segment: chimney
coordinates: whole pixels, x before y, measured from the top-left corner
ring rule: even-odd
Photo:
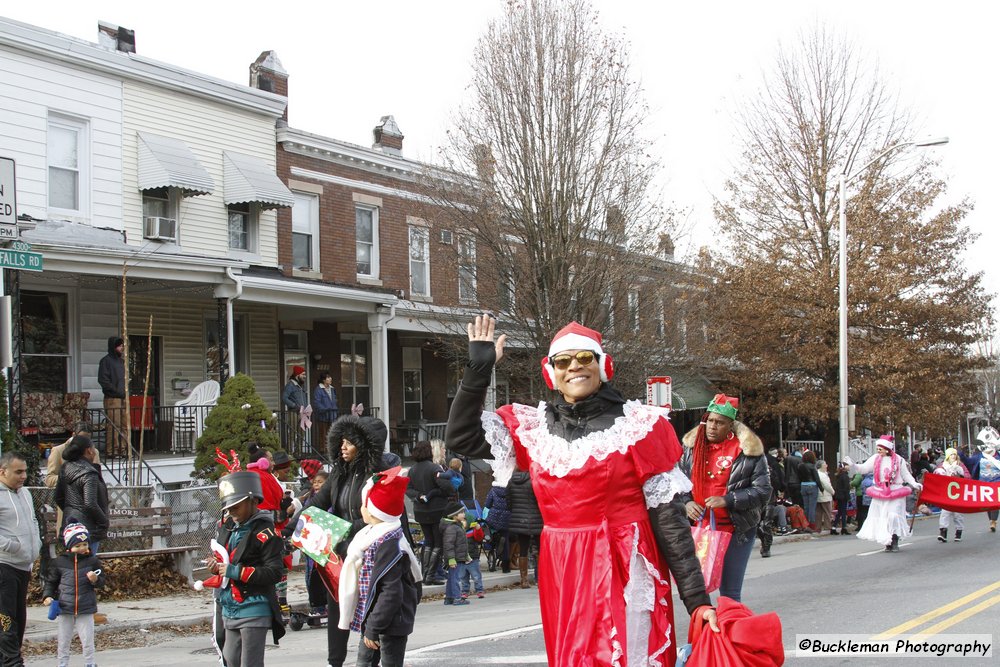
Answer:
[[[136,53],[135,40],[135,34],[133,30],[117,26],[112,23],[104,21],[99,21],[98,28],[98,45],[111,50],[116,50],[125,53]]]
[[[675,247],[671,235],[667,233],[661,233],[659,236],[658,250],[662,259],[670,260],[674,258]]]
[[[250,86],[265,91],[280,95],[288,99],[288,73],[284,69],[275,51],[263,51],[250,67]],[[288,109],[286,104],[282,117],[286,122],[288,117]]]
[[[374,141],[372,148],[388,154],[401,155],[403,136],[392,115],[382,116],[378,125],[373,129]]]

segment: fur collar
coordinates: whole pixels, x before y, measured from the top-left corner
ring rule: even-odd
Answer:
[[[762,456],[764,453],[764,447],[763,443],[757,435],[743,423],[739,421],[734,421],[734,430],[738,439],[739,439],[742,452],[745,456]],[[686,433],[683,439],[683,444],[685,448],[693,448],[695,441],[698,426]]]

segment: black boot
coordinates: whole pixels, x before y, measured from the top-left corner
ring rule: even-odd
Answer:
[[[899,540],[898,536],[894,534],[892,537],[892,541],[889,549],[893,552],[899,552],[899,546],[898,542]]]
[[[962,530],[956,530],[955,535],[954,541],[957,542],[961,542],[962,538]]]
[[[760,551],[761,557],[763,558],[767,558],[771,557],[770,548],[764,548],[762,547]]]
[[[424,582],[425,585],[442,585],[446,583],[446,581],[438,578],[435,575],[435,570],[440,562],[441,558],[441,549],[433,549],[430,553],[428,566],[425,571]]]
[[[940,528],[938,538],[937,536],[938,541],[943,543],[947,542],[947,538],[948,528]]]

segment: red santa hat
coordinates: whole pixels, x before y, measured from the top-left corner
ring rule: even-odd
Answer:
[[[298,365],[294,365],[292,369],[292,374],[293,376],[297,376],[305,373],[306,372],[304,367]]]
[[[597,356],[600,369],[600,377],[603,382],[609,381],[613,376],[614,371],[612,358],[604,352],[602,345],[602,336],[598,331],[585,327],[577,322],[573,321],[558,331],[553,338],[547,355],[542,361],[543,376],[549,389],[555,389],[554,374],[554,369],[550,361],[552,357],[569,350],[588,350],[594,352]]]
[[[397,521],[405,509],[404,502],[405,492],[409,482],[409,478],[401,475],[402,469],[400,465],[382,472],[377,473],[368,481],[362,491],[362,504],[368,509],[369,513],[385,522]]]

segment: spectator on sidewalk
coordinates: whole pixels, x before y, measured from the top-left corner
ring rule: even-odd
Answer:
[[[106,451],[113,456],[125,456],[129,435],[126,431],[126,403],[124,339],[120,337],[116,336],[108,338],[108,353],[100,360],[98,370],[98,381],[103,393],[103,409],[110,426],[107,431]]]
[[[457,501],[453,501],[444,509],[444,517],[441,523],[441,530],[443,542],[443,557],[448,569],[448,576],[446,585],[444,601],[444,605],[460,605],[469,604],[461,595],[459,576],[464,566],[470,559],[465,530],[465,517],[466,509],[464,505]]]
[[[324,446],[330,426],[335,422],[339,415],[336,391],[332,384],[333,380],[332,375],[328,372],[322,372],[317,385],[313,392],[312,406],[313,410],[312,418],[317,425],[317,433],[319,446]]]
[[[773,542],[775,506],[778,496],[784,491],[784,476],[777,457],[778,451],[775,447],[765,454],[768,466],[771,489],[771,493],[762,513],[761,520],[758,526],[757,535],[761,542],[760,554],[762,558],[770,558],[770,550]]]
[[[510,539],[518,544],[518,567],[520,571],[520,588],[525,589],[530,588],[529,570],[532,548],[540,548],[540,537],[543,531],[544,521],[533,488],[529,472],[517,469],[511,476],[507,489],[507,500],[511,513],[509,523]],[[536,569],[536,584],[538,574]]]
[[[301,427],[303,410],[309,405],[309,397],[305,387],[306,377],[306,371],[304,367],[296,365],[292,369],[281,396],[282,404],[285,410],[285,431],[286,441],[281,444],[299,456],[303,453],[304,431]]]
[[[407,638],[412,633],[416,608],[420,598],[420,582],[422,575],[416,558],[404,534],[400,517],[405,513],[404,498],[409,479],[401,474],[401,469],[397,466],[373,476],[363,488],[361,510],[366,526],[354,536],[348,548],[341,574],[339,589],[339,629],[362,632],[356,665],[360,667],[403,667]]]
[[[816,465],[816,454],[810,450],[806,450],[802,455],[801,464],[799,468],[800,492],[803,502],[802,506],[812,531],[816,531],[816,507],[819,493],[820,481]]]
[[[433,461],[433,447],[430,441],[420,441],[414,447],[412,454],[414,464],[410,469],[408,474],[411,480],[407,493],[413,502],[414,519],[420,524],[423,535],[423,546],[421,562],[425,585],[439,585],[446,582],[437,576],[437,569],[441,561],[443,542],[440,528],[444,510],[448,503],[453,491],[450,481],[450,475],[446,476],[444,468]]]
[[[506,573],[510,572],[510,549],[509,528],[510,512],[508,504],[506,486],[498,485],[494,477],[494,484],[487,495],[484,505],[483,516],[491,531],[494,549],[499,549],[497,556],[502,572]]]
[[[4,621],[0,626],[0,664],[14,666],[23,665],[21,650],[26,627],[28,586],[33,564],[41,549],[41,540],[31,492],[23,486],[27,478],[27,463],[22,455],[14,451],[6,451],[0,457],[0,616]]]
[[[817,471],[820,482],[819,485],[819,493],[817,499],[817,532],[821,534],[825,531],[831,531],[832,527],[832,515],[833,495],[834,491],[828,471],[828,467],[825,459],[817,462]]]
[[[106,538],[109,525],[109,502],[107,488],[102,476],[100,466],[95,464],[97,452],[89,436],[74,436],[63,452],[64,463],[61,467],[54,496],[55,503],[63,511],[63,521],[59,528],[61,532],[70,522],[78,522],[86,525],[89,535],[91,552],[97,556],[101,541]]]
[[[802,506],[803,502],[800,489],[800,484],[802,464],[801,452],[795,452],[790,456],[783,457],[783,462],[785,474],[785,493],[792,503]]]
[[[847,528],[848,512],[854,495],[851,484],[851,479],[846,464],[841,462],[835,475],[833,482],[834,493],[833,495],[836,506],[836,513],[831,530],[831,535],[850,535]],[[837,528],[838,522],[840,526],[839,534]]]
[[[461,597],[466,600],[470,593],[475,593],[478,598],[485,598],[482,574],[480,564],[483,542],[486,536],[483,529],[478,522],[474,521],[470,523],[466,535],[467,545],[470,560],[462,566],[458,576],[461,590]]]
[[[53,613],[58,614],[58,638],[57,659],[60,666],[69,666],[71,645],[74,632],[80,640],[84,662],[87,667],[96,667],[94,622],[97,609],[97,598],[96,589],[103,587],[105,579],[101,564],[96,555],[91,553],[89,544],[90,538],[86,527],[80,523],[70,523],[63,532],[63,539],[67,552],[54,561],[44,582],[43,604],[50,607],[55,603],[55,609],[50,610],[49,619],[53,618]]]

